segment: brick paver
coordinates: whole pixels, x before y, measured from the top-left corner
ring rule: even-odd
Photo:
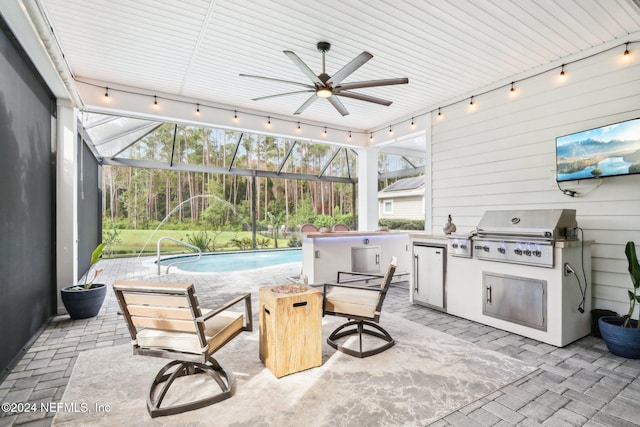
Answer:
[[[532,364],[539,368],[524,378],[435,422],[433,426],[534,426],[640,426],[640,361],[621,358],[609,353],[601,339],[586,337],[563,348],[559,348],[514,334],[409,303],[409,288],[405,282],[391,287],[385,302],[385,310],[413,321]],[[129,337],[124,321],[120,317],[113,292],[109,292],[105,303],[98,316],[92,319],[72,320],[67,316],[54,317],[0,385],[0,401],[14,403],[58,402],[62,397],[78,354],[83,351],[128,343]],[[119,279],[193,282],[203,305],[213,307],[221,304],[241,292],[251,291],[253,298],[254,314],[257,318],[258,287],[282,282],[289,276],[299,273],[300,265],[296,263],[242,272],[202,274],[185,274],[176,270],[158,277],[152,260],[147,257],[100,261],[103,272],[100,278],[108,285]],[[50,426],[55,413],[37,411],[33,413],[15,414],[0,412],[0,426]]]

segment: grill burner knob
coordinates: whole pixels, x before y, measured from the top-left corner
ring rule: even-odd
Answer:
[[[542,252],[540,250],[536,250],[532,253],[537,257],[541,257],[542,256]]]
[[[467,245],[465,244],[460,244],[460,248],[464,250],[468,249],[467,248]]]
[[[459,247],[460,246],[456,243],[452,243],[452,248],[453,248],[455,249]]]
[[[532,254],[532,251],[530,250],[524,250],[524,255],[529,256],[533,255]]]
[[[498,252],[502,254],[505,254],[506,253],[506,249],[502,247],[500,247],[499,249],[498,247]]]
[[[517,248],[517,249],[514,250],[514,253],[517,255],[522,255],[523,253],[522,249]]]

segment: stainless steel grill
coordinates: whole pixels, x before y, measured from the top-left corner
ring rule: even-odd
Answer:
[[[577,240],[577,226],[575,210],[567,209],[549,209],[547,210],[519,210],[487,211],[482,218],[477,227],[477,234],[472,238],[474,256],[479,259],[547,267],[554,267],[554,244],[556,240],[563,239]]]

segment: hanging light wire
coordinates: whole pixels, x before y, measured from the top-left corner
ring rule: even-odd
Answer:
[[[560,77],[564,79],[566,77],[566,73],[564,69],[566,65],[582,61],[620,47],[623,44],[619,44],[610,48],[575,60],[561,65]],[[624,43],[625,49],[623,56],[627,59],[630,57],[629,45],[638,42],[639,40],[633,40]],[[450,106],[460,102],[459,100],[437,108],[439,121],[444,117],[441,108]],[[415,125],[415,118],[425,116],[434,112],[436,110],[431,110],[421,114],[415,115],[411,117],[411,125]],[[470,102],[470,106],[475,106],[474,98],[479,95],[491,92],[499,88],[494,88],[482,93],[471,96]],[[214,106],[209,106],[210,108],[215,109],[234,112],[234,120],[237,120],[238,110],[230,110]],[[355,131],[356,133],[365,134],[369,133],[370,140],[373,140],[373,134],[379,130],[375,129],[371,131]],[[526,79],[530,79],[546,73],[550,71],[548,69],[526,77]],[[100,87],[100,85],[83,81],[74,77],[75,81],[86,85]],[[144,95],[146,94],[120,89],[115,91],[137,95]],[[181,104],[186,102],[178,99],[164,98]],[[109,98],[109,88],[105,86],[105,93],[104,98]],[[157,95],[154,95],[154,106],[159,107]],[[510,92],[516,90],[514,86],[515,82],[509,84],[511,87]],[[406,120],[391,124],[390,127],[398,125]],[[330,128],[340,132],[347,132],[343,129]],[[243,114],[254,116],[259,116],[245,111]],[[318,127],[317,125],[304,123],[311,127]],[[266,124],[271,125],[270,115]],[[290,120],[282,119],[277,119],[286,122],[291,122]],[[301,122],[297,122],[299,130]]]

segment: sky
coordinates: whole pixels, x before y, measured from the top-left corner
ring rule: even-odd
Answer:
[[[609,142],[612,140],[640,140],[640,118],[631,120],[580,132],[557,138],[557,142],[558,146],[562,146],[579,141],[590,139],[602,142]]]

